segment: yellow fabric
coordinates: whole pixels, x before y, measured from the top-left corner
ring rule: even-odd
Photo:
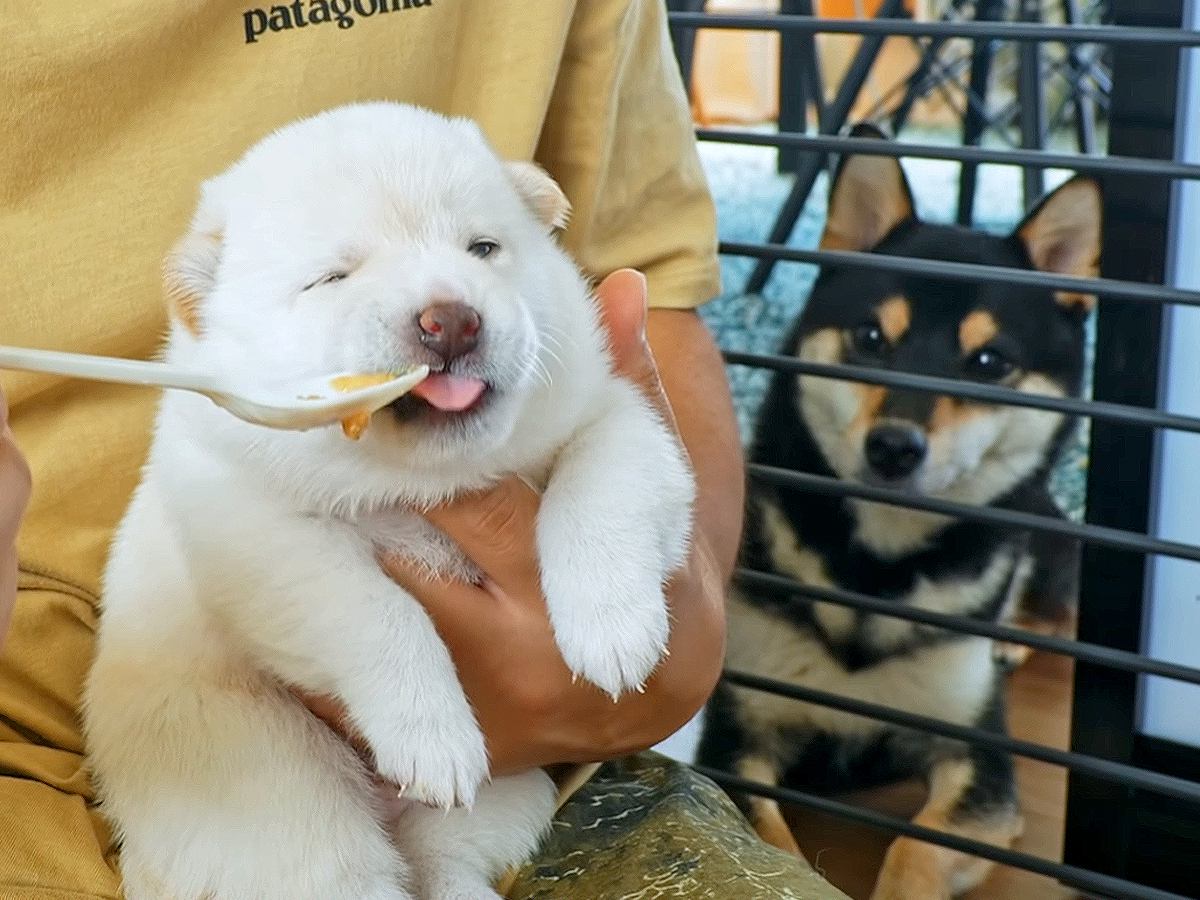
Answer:
[[[164,324],[159,262],[189,220],[200,181],[220,171],[256,140],[286,121],[344,102],[394,98],[477,119],[502,156],[537,159],[559,180],[575,208],[564,242],[592,275],[631,265],[646,271],[654,306],[692,307],[713,297],[719,290],[713,208],[695,150],[686,100],[670,50],[661,0],[302,0],[285,7],[256,6],[257,0],[88,0],[0,6],[0,248],[0,343],[139,357],[153,352]],[[12,427],[34,470],[34,494],[19,543],[22,576],[13,629],[0,657],[0,898],[116,897],[109,836],[90,808],[75,708],[91,651],[95,603],[106,547],[135,482],[147,443],[155,399],[149,391],[0,372],[12,409]]]

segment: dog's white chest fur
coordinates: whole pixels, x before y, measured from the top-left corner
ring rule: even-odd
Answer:
[[[730,667],[855,699],[961,724],[972,724],[990,697],[995,673],[990,639],[970,638],[930,645],[857,672],[848,672],[816,637],[778,620],[774,615],[737,597],[732,596],[728,657]],[[825,707],[739,687],[739,712],[757,734],[773,734],[788,728],[813,729],[846,736],[868,736],[886,727],[880,722]]]
[[[553,810],[553,787],[542,771],[489,781],[485,744],[446,650],[421,606],[382,573],[378,552],[399,552],[444,575],[473,574],[459,550],[411,511],[514,473],[543,486],[536,532],[543,591],[558,644],[570,669],[612,695],[640,686],[660,660],[669,632],[663,584],[687,552],[693,484],[677,441],[632,386],[611,376],[586,284],[548,234],[566,215],[562,194],[539,169],[497,161],[473,125],[390,103],[335,109],[270,136],[206,188],[192,228],[167,266],[175,317],[168,358],[236,378],[389,370],[414,361],[429,362],[443,380],[426,405],[410,401],[376,415],[362,442],[350,443],[334,429],[305,433],[275,432],[246,425],[193,396],[166,396],[142,482],[119,530],[105,578],[103,617],[85,701],[86,740],[102,806],[121,838],[126,897],[361,900],[490,895],[489,881],[532,851]],[[359,759],[294,700],[287,685],[337,696],[372,750],[378,772],[413,801],[399,816],[380,805],[376,785]],[[451,402],[464,384],[478,402],[460,411]]]

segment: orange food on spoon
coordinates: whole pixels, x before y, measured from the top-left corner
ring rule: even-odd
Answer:
[[[393,379],[397,376],[390,373],[377,373],[360,375],[340,376],[331,380],[331,384],[334,389],[343,393],[382,384]],[[341,425],[344,435],[352,440],[358,440],[366,429],[370,420],[370,413],[356,413],[341,420]]]
[[[391,372],[385,373],[340,376],[331,380],[331,384],[334,389],[344,393],[385,383],[394,379],[398,376]]]

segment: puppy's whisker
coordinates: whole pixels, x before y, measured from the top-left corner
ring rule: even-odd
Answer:
[[[548,335],[543,336],[545,343],[542,345],[548,350],[552,348],[557,351],[561,352],[565,349],[561,341]]]
[[[557,352],[545,343],[549,335],[539,335],[540,339],[533,355],[534,363],[538,366],[545,372],[547,380],[547,386],[550,386],[551,377],[549,368],[542,356],[544,354],[552,360],[561,370],[567,367]],[[557,348],[562,349],[561,343]]]
[[[551,374],[543,362],[536,356],[533,359],[534,364],[533,369],[534,373],[546,388],[551,388],[553,383]]]
[[[566,332],[554,325],[547,324],[542,326],[540,337],[553,341],[556,345],[561,346],[561,339],[567,337]]]
[[[561,368],[567,368],[561,357],[556,353],[548,348],[543,347],[543,351]],[[544,365],[544,361],[540,362]]]
[[[561,364],[561,359],[558,354],[566,351],[561,342],[553,338],[548,335],[544,335],[539,343],[539,349],[550,355],[553,359]]]

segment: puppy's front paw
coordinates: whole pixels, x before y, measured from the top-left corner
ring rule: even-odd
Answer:
[[[595,584],[589,589],[583,585],[557,602],[547,598],[552,611],[556,638],[564,659],[573,674],[594,684],[616,699],[627,691],[640,689],[665,655],[670,626],[666,601],[661,586],[654,583],[648,586],[623,588],[616,586],[597,597]]]
[[[386,740],[372,743],[379,775],[401,786],[401,796],[432,806],[446,809],[456,806],[471,807],[480,786],[489,776],[488,762],[484,738],[464,700],[464,710],[451,714],[430,699],[427,717],[408,715]]]

